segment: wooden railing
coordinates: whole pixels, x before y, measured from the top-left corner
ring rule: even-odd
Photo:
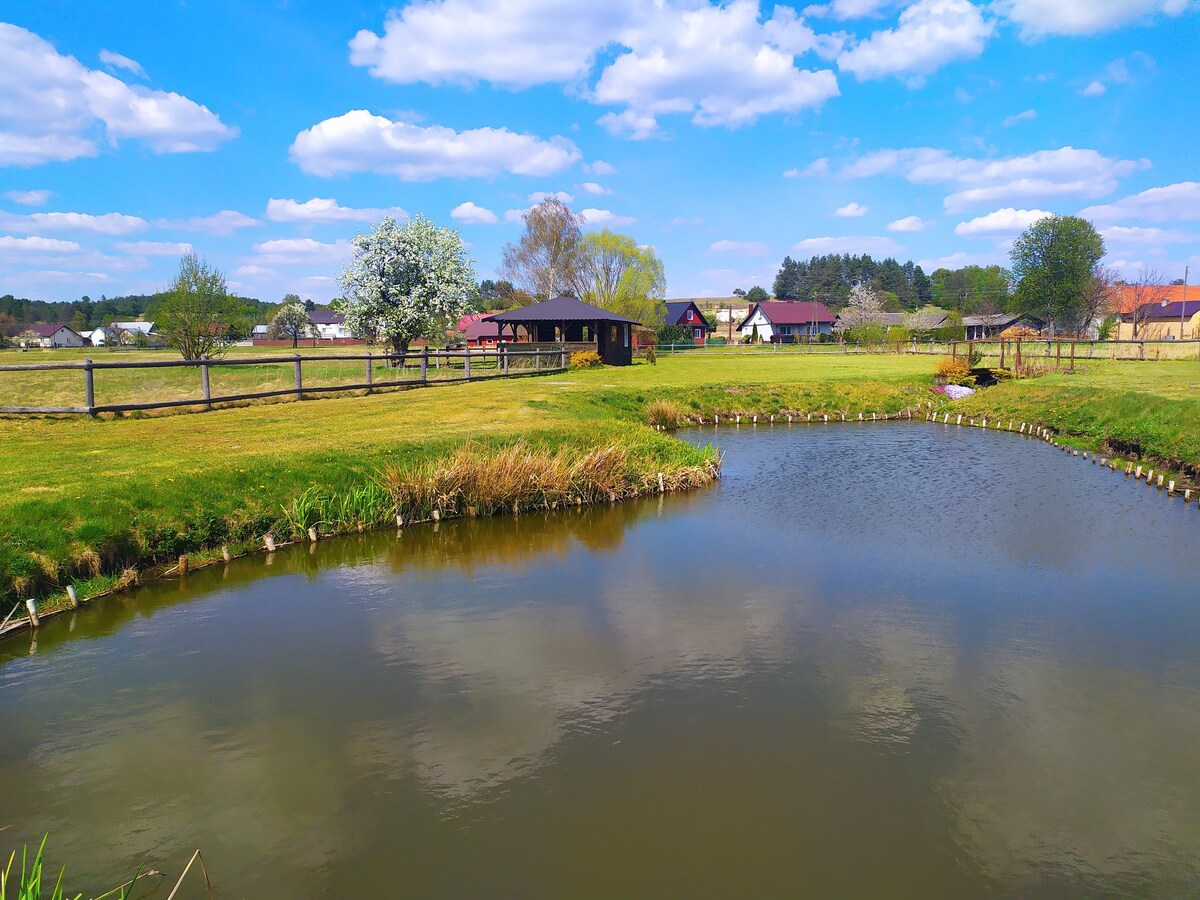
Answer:
[[[375,391],[398,388],[404,389],[481,380],[561,372],[568,368],[570,347],[562,346],[513,349],[503,345],[499,349],[432,350],[428,347],[403,354],[377,353],[268,356],[239,358],[203,358],[196,360],[95,361],[89,358],[81,361],[10,365],[0,365],[0,379],[7,373],[71,370],[82,371],[82,406],[0,406],[0,414],[21,415],[118,413],[195,406],[212,409],[215,404],[288,397],[300,400],[314,395],[354,391]],[[142,402],[96,403],[96,372],[106,370],[172,369],[183,368],[199,370],[200,396]],[[258,367],[291,363],[293,370],[292,384],[285,388],[213,395],[210,371],[227,367]],[[363,362],[362,377],[349,383],[315,384],[304,382],[304,366],[340,362]],[[387,377],[387,373],[400,374],[401,378]]]

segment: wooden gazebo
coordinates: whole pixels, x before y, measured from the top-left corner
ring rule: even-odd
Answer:
[[[505,327],[511,327],[514,342],[518,326],[525,328],[533,342],[562,345],[572,344],[596,349],[604,363],[611,365],[629,365],[632,361],[632,327],[641,323],[573,298],[561,296],[546,301],[484,317],[483,321],[498,323],[501,340],[505,338]]]

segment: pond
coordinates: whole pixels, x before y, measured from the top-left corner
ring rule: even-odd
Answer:
[[[78,891],[99,892],[127,879],[141,861],[175,874],[199,846],[221,896],[638,895],[804,895],[886,897],[1178,895],[1194,891],[1200,877],[1200,511],[1146,487],[1018,436],[923,424],[712,428],[683,436],[723,447],[727,475],[715,489],[624,505],[491,521],[469,520],[322,542],[154,583],[47,622],[33,643],[27,635],[0,645],[0,829],[5,851],[49,832],[51,856]]]

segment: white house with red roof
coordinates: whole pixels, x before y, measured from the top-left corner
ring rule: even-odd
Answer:
[[[778,300],[760,302],[753,305],[746,316],[738,326],[738,330],[742,337],[773,343],[791,343],[806,340],[811,336],[831,335],[836,316],[822,303],[809,301]]]

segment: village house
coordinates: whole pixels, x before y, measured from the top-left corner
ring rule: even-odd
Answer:
[[[1030,323],[1023,320],[1021,316],[1003,313],[987,315],[968,315],[963,317],[963,322],[966,340],[982,340],[996,337],[1008,329],[1016,325],[1022,325],[1026,327],[1032,327]]]
[[[354,337],[345,326],[345,318],[343,314],[330,309],[314,309],[309,312],[309,319],[316,331],[317,335],[320,339],[335,340],[342,340]]]
[[[24,331],[17,339],[20,346],[30,348],[54,349],[59,348],[80,348],[85,346],[85,341],[82,335],[65,325],[59,324],[34,324],[26,327]]]
[[[1145,288],[1124,285],[1118,287],[1119,293],[1115,305],[1118,312],[1117,340],[1183,340],[1200,339],[1200,286],[1171,285]],[[1134,308],[1136,303],[1138,311],[1135,335]]]
[[[678,301],[667,301],[666,306],[667,310],[664,323],[669,326],[680,326],[689,328],[693,342],[698,346],[704,346],[708,333],[715,328],[707,319],[697,305],[692,300],[682,300]]]
[[[739,334],[745,339],[776,343],[793,343],[822,335],[830,336],[836,318],[822,302],[783,300],[779,301],[764,301],[754,304],[747,315],[738,326]]]

